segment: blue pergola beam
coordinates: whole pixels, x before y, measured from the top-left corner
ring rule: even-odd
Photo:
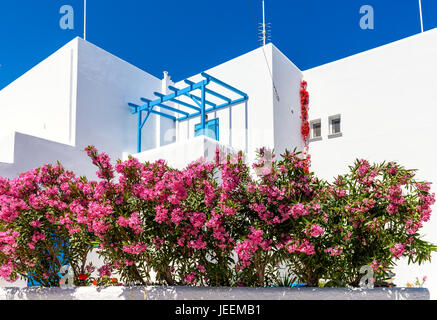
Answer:
[[[186,95],[194,100],[196,99],[201,102],[201,98],[191,94],[190,92],[197,89],[201,89],[203,87],[201,86],[206,86],[209,82],[209,80],[205,79],[200,82],[190,86],[183,89],[181,89],[176,92],[163,96],[158,99],[152,101],[145,99],[149,101],[147,106],[141,106],[142,110],[147,110],[147,108],[153,107],[180,96],[182,95]],[[206,104],[213,106],[217,106],[213,103],[206,100]]]
[[[222,81],[204,72],[202,72],[201,75],[207,79],[220,85],[244,97],[248,98],[248,95],[245,93],[239,90],[234,87],[229,85]]]
[[[202,98],[197,96],[190,93],[186,93],[188,94],[184,94],[189,97],[195,102],[200,102],[197,104],[201,103],[200,104],[202,103]],[[218,106],[216,104],[209,101],[205,99],[205,104],[209,105],[213,107],[214,107]]]
[[[154,114],[162,115],[163,116],[172,120],[176,120],[176,117],[162,112],[153,110],[153,107],[157,106],[166,109],[172,108],[171,107],[158,103],[154,103],[151,107],[151,104],[146,104],[141,106],[137,106],[137,110],[134,110],[130,113],[134,114],[140,111],[149,111],[149,110]],[[182,111],[178,110],[179,113],[182,113]],[[184,113],[189,115],[189,113],[185,112]],[[170,110],[173,111],[178,109],[173,109],[175,110]]]
[[[176,122],[177,118],[171,115],[166,114],[158,111],[152,110],[153,109],[147,107],[147,105],[143,106],[136,105],[132,103],[129,103],[129,106],[134,108],[136,109],[130,112],[133,114],[138,113],[142,111],[146,111],[151,113],[154,114],[162,116],[172,120]]]
[[[183,101],[177,100],[179,99],[172,98],[171,101],[184,106],[195,110],[198,111],[200,111],[200,107],[197,107]],[[175,92],[179,92],[177,91],[181,90],[172,86],[169,86],[168,88],[173,91]]]
[[[144,120],[142,120],[142,111],[139,111],[138,113],[138,117],[137,136],[137,149],[138,153],[141,152],[142,136],[142,129],[144,126],[149,117],[152,112],[152,110],[149,110]],[[135,104],[131,103],[129,103],[129,106],[135,108],[135,110],[136,112],[139,108],[139,106]]]
[[[138,113],[138,118],[137,135],[137,150],[139,153],[141,149],[142,139],[142,113],[140,110]],[[137,110],[137,108],[135,105],[135,109]]]
[[[205,117],[206,113],[205,114],[206,104],[206,90],[205,86],[202,86],[201,91],[201,106],[202,104],[201,111],[201,128],[203,133],[204,131],[204,130],[206,127]]]
[[[132,114],[138,113],[138,126],[137,130],[138,140],[138,152],[141,152],[141,133],[142,129],[150,115],[154,114],[176,121],[180,121],[196,117],[201,116],[201,128],[205,130],[206,122],[206,114],[228,107],[235,104],[249,100],[247,94],[227,84],[222,81],[203,72],[202,75],[205,79],[197,83],[185,79],[185,83],[189,85],[187,88],[179,89],[171,86],[167,87],[174,92],[166,95],[156,92],[153,94],[159,98],[153,101],[145,98],[141,98],[145,105],[138,105],[131,103],[127,104],[133,108]],[[233,100],[215,91],[208,89],[207,86],[211,81],[240,95],[241,98]],[[192,109],[197,112],[191,114],[187,112],[162,104],[167,101],[171,101]],[[184,115],[178,118],[163,112],[152,110],[156,106]],[[207,100],[206,92],[225,101],[225,103],[218,105]],[[184,95],[192,99],[199,108],[188,103],[181,101],[176,98]],[[201,97],[192,94],[193,91],[198,89],[201,90]],[[143,110],[148,113],[143,121],[142,117]],[[212,108],[206,109],[206,105],[212,106]]]
[[[148,111],[146,116],[144,120],[142,121],[141,126],[141,130],[143,128],[151,113],[152,112]]]
[[[154,92],[154,95],[160,98],[166,97],[165,96],[165,95],[158,92]]]
[[[162,104],[157,104],[157,106],[177,113],[184,114],[185,116],[189,115],[189,113],[172,107]],[[149,101],[151,100],[147,101],[149,99],[141,98],[140,99],[145,102],[151,102]],[[155,94],[157,94],[156,91]]]
[[[230,102],[233,100],[225,96],[210,89],[206,88],[205,89],[206,93],[208,93],[219,98],[228,102]],[[194,84],[195,83],[191,81],[186,79],[184,82],[190,85]]]
[[[248,98],[243,97],[232,101],[229,103],[225,103],[214,108],[210,108],[205,110],[205,114],[220,110],[233,105],[244,102],[248,100]],[[177,121],[181,121],[197,117],[201,115],[201,112],[198,112],[191,114],[188,116],[181,117],[177,118]]]
[[[205,79],[191,86],[187,87],[183,89],[180,89],[176,92],[166,95],[161,98],[152,101],[148,99],[149,103],[148,107],[152,107],[175,98],[186,94],[189,93],[194,90],[199,89],[203,86],[208,84],[209,80]]]
[[[157,111],[153,110],[149,109],[151,110],[147,110],[154,114],[159,115],[172,120],[175,121],[177,120],[177,118],[173,116]]]
[[[137,113],[140,106],[133,103],[128,103],[128,106],[132,108],[135,108],[130,112],[133,114]]]

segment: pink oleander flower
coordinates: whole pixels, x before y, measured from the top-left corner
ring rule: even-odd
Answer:
[[[324,250],[324,252],[329,253],[330,256],[337,256],[342,254],[343,252],[343,248],[340,246],[333,246],[335,247],[331,247]]]
[[[141,219],[140,218],[138,214],[138,212],[134,212],[129,219],[128,222],[129,227],[133,230],[135,234],[138,234],[144,231],[144,230]]]
[[[311,243],[306,239],[301,242],[297,241],[294,240],[289,242],[286,246],[287,251],[290,253],[300,252],[305,254],[308,255],[314,255],[315,253],[315,248],[313,244]]]
[[[395,258],[400,258],[405,251],[406,249],[405,245],[404,245],[401,243],[397,243],[393,246],[395,247],[390,248],[390,250]]]
[[[156,212],[155,221],[161,224],[166,221],[168,220],[168,209],[165,209],[163,205],[158,205],[156,208]]]
[[[398,172],[397,168],[393,167],[389,169],[388,172],[390,175],[396,175],[397,171]]]
[[[360,160],[361,165],[358,168],[358,174],[361,178],[362,177],[367,174],[367,173],[370,169],[370,165],[369,165],[368,161],[364,160]]]
[[[190,218],[189,218],[192,225],[196,228],[200,228],[203,226],[206,219],[206,215],[204,213],[200,212],[194,212],[190,214]]]
[[[298,203],[298,204],[293,205],[291,209],[291,213],[292,217],[296,219],[302,216],[306,216],[310,213],[308,211],[302,203]]]
[[[147,250],[147,245],[146,245],[142,242],[138,242],[140,243],[136,243],[129,245],[124,245],[122,251],[130,254],[137,255],[142,253]]]
[[[193,273],[187,274],[184,278],[184,280],[185,282],[195,284],[196,282],[195,280],[196,272],[191,272]]]
[[[324,233],[324,229],[319,225],[315,224],[313,225],[312,225],[309,231],[311,237],[316,237],[323,234]]]
[[[32,236],[32,240],[34,243],[41,240],[45,240],[46,239],[46,235],[43,234],[39,232],[35,232]]]
[[[374,260],[373,260],[371,265],[370,265],[374,271],[378,271],[378,270],[381,266],[381,265],[378,261]]]
[[[202,265],[197,265],[197,268],[201,273],[205,273],[206,271],[205,267]]]
[[[114,170],[112,165],[111,165],[109,156],[105,153],[100,153],[99,155],[97,149],[93,146],[88,146],[85,150],[88,156],[92,159],[93,163],[99,167],[99,169],[96,173],[97,176],[102,179],[112,179],[114,176]]]
[[[205,249],[207,245],[208,244],[204,241],[203,240],[202,236],[201,236],[195,240],[191,240],[187,243],[187,247],[195,249]]]
[[[41,222],[39,220],[35,220],[31,222],[31,226],[36,228],[40,228],[41,226]]]
[[[9,263],[0,266],[0,277],[4,279],[5,281],[10,282],[14,282],[16,281],[11,278],[12,273],[14,272],[14,268],[12,262],[7,262]]]
[[[251,234],[247,237],[255,244],[259,244],[262,240],[263,232],[261,230],[255,229],[252,225],[250,228]]]

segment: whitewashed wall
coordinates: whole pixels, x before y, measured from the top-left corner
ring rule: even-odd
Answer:
[[[295,147],[298,151],[302,151],[304,146],[301,135],[301,119],[300,88],[303,75],[299,69],[278,49],[272,45],[273,54],[272,69],[273,77],[276,93],[273,98],[274,114],[274,142],[275,152],[278,157],[287,149],[292,152]]]
[[[66,144],[73,145],[75,133],[74,121],[76,90],[77,54],[77,40],[73,40],[9,85],[0,91],[0,137],[11,136],[14,131]],[[2,150],[3,158],[6,151]]]
[[[128,101],[141,105],[140,97],[152,96],[154,91],[161,91],[161,80],[112,55],[88,42],[79,39],[78,83],[77,114],[77,146],[82,147],[91,144],[115,157],[121,157],[122,153],[137,153],[137,115],[132,115],[128,106]],[[142,132],[143,150],[156,147],[155,115],[151,115]]]
[[[202,135],[189,140],[185,140],[163,146],[158,148],[132,155],[142,162],[146,161],[153,162],[161,159],[165,159],[168,165],[174,168],[181,169],[185,168],[190,163],[203,157],[206,161],[211,162],[215,161],[215,151],[218,146],[225,154],[232,154],[237,151],[227,145],[224,145],[212,139]]]
[[[435,146],[437,138],[437,127],[435,123],[437,116],[437,29],[429,31],[373,50],[303,72],[307,82],[310,95],[310,119],[322,119],[322,140],[310,143],[310,152],[312,156],[312,169],[320,176],[332,180],[333,176],[347,171],[347,165],[352,164],[356,158],[364,158],[375,162],[396,161],[408,168],[419,169],[418,177],[434,183],[433,190],[437,191],[437,155]],[[437,299],[437,256],[433,255],[433,263],[420,266],[407,266],[404,261],[396,270],[396,283],[404,287],[407,281],[414,282],[415,277],[429,276],[427,285],[430,289],[432,298]],[[328,116],[341,114],[342,137],[328,139]],[[424,232],[427,240],[437,243],[437,213],[433,213],[432,220],[425,224]]]
[[[127,102],[141,103],[139,98],[161,90],[161,80],[139,69],[82,39],[76,38],[21,77],[0,91],[0,175],[11,178],[24,171],[59,160],[69,169],[73,169],[79,174],[93,178],[95,169],[82,150],[88,145],[93,144],[100,150],[108,153],[114,161],[128,154],[137,153],[137,116],[131,114]],[[143,129],[143,148],[152,148],[156,146],[154,120]]]

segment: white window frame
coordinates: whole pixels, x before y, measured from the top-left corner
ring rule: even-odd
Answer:
[[[342,127],[341,114],[337,114],[335,115],[329,116],[328,122],[329,128],[329,133],[328,138],[342,137]],[[340,132],[334,133],[333,132],[333,121],[335,120],[340,120]]]
[[[310,137],[309,142],[316,141],[322,140],[322,130],[321,119],[319,118],[320,119],[315,119],[310,121],[309,123],[310,129]],[[313,125],[315,124],[320,124],[320,136],[314,137],[314,132]]]

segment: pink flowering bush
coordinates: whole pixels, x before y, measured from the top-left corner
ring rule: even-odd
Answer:
[[[263,148],[259,154],[258,161],[253,165],[258,173],[258,179],[247,186],[249,203],[246,207],[246,219],[248,223],[247,238],[236,245],[236,249],[239,259],[237,267],[241,269],[253,268],[250,273],[256,275],[258,285],[277,282],[278,268],[281,263],[287,265],[288,270],[293,272],[299,280],[305,281],[310,285],[318,285],[312,281],[315,270],[310,270],[310,261],[315,255],[319,243],[323,242],[325,230],[321,225],[322,215],[320,201],[320,183],[312,174],[306,173],[307,159],[301,159],[297,153],[287,151],[278,162],[272,153]]]
[[[332,258],[327,278],[332,280],[333,285],[342,285],[349,284],[357,287],[361,276],[359,270],[361,266],[368,265],[374,269],[376,281],[386,278],[395,265],[397,260],[402,257],[408,258],[408,262],[420,263],[431,260],[431,253],[436,250],[436,246],[421,239],[419,231],[423,224],[430,219],[431,207],[435,201],[435,194],[430,192],[430,184],[426,182],[415,181],[415,170],[408,170],[393,162],[378,164],[370,164],[365,160],[357,160],[354,165],[350,167],[350,174],[338,176],[333,184],[326,187],[323,200],[324,209],[327,213],[327,222],[331,229],[329,235],[335,245],[326,249]]]
[[[86,256],[92,248],[92,238],[87,229],[82,227],[80,213],[77,208],[88,201],[82,190],[87,183],[82,179],[78,178],[71,172],[64,169],[61,165],[56,165],[47,165],[21,174],[18,178],[11,180],[0,178],[0,275],[3,279],[13,282],[20,276],[28,277],[44,286],[57,286],[61,277],[60,268],[67,263],[71,265],[76,275],[84,272]]]
[[[105,158],[92,147],[86,149],[106,181],[105,197],[100,199],[99,205],[112,207],[111,214],[106,217],[104,223],[104,232],[95,233],[100,243],[101,255],[121,277],[126,283],[149,284],[152,272],[156,273],[156,283],[171,285],[232,285],[234,271],[231,258],[235,240],[239,236],[238,225],[243,217],[238,212],[238,205],[241,198],[237,188],[248,183],[249,176],[248,168],[244,169],[241,153],[235,156],[235,163],[231,163],[231,159],[217,159],[216,163],[206,163],[201,159],[182,170],[171,169],[163,161],[141,164],[134,157],[124,162],[119,161],[113,170]],[[220,186],[215,178],[218,174],[222,179]],[[118,180],[112,179],[118,174]]]
[[[112,165],[108,156],[89,145],[85,150],[97,168],[98,182],[80,178],[58,165],[49,165],[24,173],[12,180],[0,178],[0,276],[10,281],[16,280],[18,276],[28,277],[45,286],[59,286],[61,265],[72,265],[75,285],[121,285],[125,284],[148,285],[261,286],[278,284],[284,272],[287,279],[318,287],[319,279],[327,279],[332,286],[358,285],[360,266],[372,265],[377,280],[382,280],[402,256],[419,263],[429,259],[436,247],[422,240],[418,231],[429,218],[434,198],[428,183],[414,181],[414,171],[405,169],[394,163],[371,165],[363,160],[357,161],[348,174],[339,177],[331,184],[316,178],[308,169],[309,159],[301,159],[300,153],[286,151],[279,159],[263,147],[252,169],[245,163],[242,153],[224,156],[217,150],[215,162],[207,162],[201,159],[180,170],[172,169],[163,161],[140,163],[135,157]],[[94,248],[105,264],[97,270],[86,263],[87,254]]]

